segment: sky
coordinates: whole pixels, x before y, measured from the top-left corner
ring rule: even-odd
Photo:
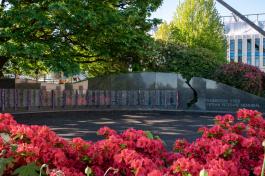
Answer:
[[[242,14],[248,14],[265,13],[265,0],[223,0]],[[171,21],[177,7],[179,3],[180,3],[184,0],[164,0],[163,4],[157,11],[153,13],[152,17],[153,17],[165,20],[165,21],[169,22]],[[217,2],[216,1],[216,6],[221,16],[226,16],[231,15],[231,12]],[[265,19],[265,15],[264,14],[261,18]]]

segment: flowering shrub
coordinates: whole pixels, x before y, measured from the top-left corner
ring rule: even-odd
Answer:
[[[0,175],[8,176],[13,174],[23,176],[36,176],[40,175],[59,176],[124,176],[197,176],[203,168],[207,172],[209,176],[243,176],[260,175],[264,153],[262,142],[265,138],[265,121],[262,116],[258,111],[242,109],[238,111],[236,116],[239,121],[236,124],[233,115],[216,116],[216,123],[212,128],[203,127],[198,130],[202,133],[202,137],[191,143],[184,139],[176,140],[172,153],[166,150],[162,140],[154,135],[150,132],[146,131],[131,129],[126,130],[120,134],[108,127],[104,127],[98,130],[98,134],[106,138],[97,142],[85,141],[80,138],[75,138],[70,141],[67,141],[57,135],[47,127],[43,126],[29,126],[17,123],[10,114],[0,114]]]
[[[231,63],[222,65],[219,69],[217,69],[213,77],[214,80],[224,83],[245,91],[259,96],[263,95],[263,92],[265,88],[265,73],[263,72],[258,68],[257,67],[246,64],[240,63],[235,63]]]

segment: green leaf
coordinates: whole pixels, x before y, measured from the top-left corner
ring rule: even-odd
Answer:
[[[145,131],[145,133],[147,137],[147,138],[151,139],[155,139],[154,138],[153,134],[149,131]]]
[[[15,152],[17,150],[18,146],[15,144],[11,144],[11,148],[12,152]]]
[[[91,168],[87,166],[85,170],[85,172],[86,176],[92,176],[93,175],[92,170]]]
[[[121,149],[124,149],[128,146],[126,144],[120,144]]]
[[[157,135],[153,138],[160,140],[162,139]]]
[[[23,166],[20,167],[15,170],[12,175],[23,176],[39,176],[39,174],[40,168],[34,163],[30,163],[30,164]]]
[[[3,175],[5,170],[7,166],[13,162],[13,158],[0,158],[0,176],[2,176]]]
[[[83,155],[82,161],[86,163],[90,163],[91,162],[91,158],[86,155],[84,157]]]

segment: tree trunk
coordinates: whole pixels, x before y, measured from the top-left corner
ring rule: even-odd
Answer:
[[[5,64],[8,60],[8,58],[4,56],[0,56],[0,78],[3,78],[4,77],[3,70],[4,72],[3,68]]]
[[[191,86],[190,81],[186,81],[186,84],[190,87],[193,92],[193,99],[190,99],[192,100],[188,103],[187,104],[188,108],[189,108],[193,105],[198,102],[198,94],[196,90]]]

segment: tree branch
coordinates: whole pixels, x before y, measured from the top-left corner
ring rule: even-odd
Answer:
[[[99,55],[91,55],[79,54],[75,54],[77,55],[72,55],[72,57],[79,57],[88,58],[99,57]]]
[[[64,37],[70,42],[75,45],[77,45],[84,50],[89,51],[89,49],[83,45],[78,42],[73,40],[66,35]]]
[[[102,59],[95,59],[97,60],[92,60],[80,61],[76,61],[77,63],[82,64],[87,64],[97,62],[108,62],[106,60]]]

